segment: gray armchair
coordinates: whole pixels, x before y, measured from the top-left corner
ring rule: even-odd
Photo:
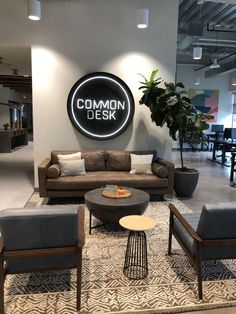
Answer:
[[[173,204],[169,204],[170,212],[169,237],[168,250],[168,255],[171,255],[172,234],[174,236],[191,261],[197,272],[198,284],[198,289],[199,299],[203,299],[202,284],[202,275],[201,262],[204,260],[229,259],[236,258],[236,202],[221,202],[223,203],[210,204],[204,205],[201,212],[197,213],[189,213],[181,214]]]
[[[4,314],[4,285],[5,275],[9,273],[17,273],[52,269],[77,268],[77,309],[80,310],[81,288],[82,250],[85,241],[84,230],[84,207],[79,207],[78,209],[67,207],[49,207],[45,208],[34,208],[12,209],[7,209],[0,211],[0,229],[1,233],[0,242],[0,314]]]

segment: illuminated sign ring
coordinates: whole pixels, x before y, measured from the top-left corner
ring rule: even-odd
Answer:
[[[131,92],[128,86],[118,77],[112,74],[104,72],[96,72],[87,75],[78,80],[72,88],[69,94],[67,102],[67,109],[69,117],[72,123],[77,130],[87,137],[99,140],[104,140],[111,139],[119,135],[125,131],[133,118],[134,110],[134,100]]]

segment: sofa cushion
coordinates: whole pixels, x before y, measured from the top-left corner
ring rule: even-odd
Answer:
[[[167,167],[164,166],[157,163],[153,163],[152,166],[152,170],[153,174],[154,174],[162,178],[164,178],[168,177],[168,171]]]
[[[75,159],[63,160],[59,159],[59,163],[61,170],[61,176],[73,176],[82,175],[86,175],[84,159]]]
[[[109,171],[130,171],[131,167],[130,153],[126,151],[107,151],[105,152],[106,166],[106,170]]]
[[[106,171],[107,172],[100,171],[95,172],[87,172],[87,176],[73,176],[61,177],[54,179],[47,179],[47,189],[52,190],[85,190],[90,189],[99,188],[107,184],[111,184],[123,186],[127,186],[141,189],[144,188],[146,189],[151,188],[164,188],[168,186],[168,178],[160,178],[154,175],[148,174],[134,174],[132,175],[128,172]]]
[[[105,171],[105,152],[101,150],[96,150],[98,151],[86,151],[82,152],[82,158],[86,159],[85,160],[85,167],[86,171]]]
[[[59,177],[61,171],[60,170],[60,166],[58,164],[54,164],[52,165],[47,168],[47,177],[50,178],[55,178]]]

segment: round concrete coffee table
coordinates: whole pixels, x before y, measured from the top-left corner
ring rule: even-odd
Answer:
[[[92,215],[96,218],[103,222],[108,223],[118,223],[121,218],[125,216],[132,215],[142,215],[145,211],[147,207],[150,200],[149,194],[141,190],[130,188],[131,192],[131,196],[124,198],[109,198],[102,195],[103,188],[92,190],[84,194],[85,203],[90,212],[89,232],[91,235],[91,229],[101,226],[101,225],[96,226],[92,226]]]

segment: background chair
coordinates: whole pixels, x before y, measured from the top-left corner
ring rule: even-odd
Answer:
[[[4,313],[4,281],[6,274],[45,270],[52,269],[77,268],[77,309],[80,310],[81,288],[82,250],[85,241],[84,230],[84,207],[79,207],[78,209],[65,207],[61,208],[52,207],[46,208],[5,209],[0,212],[0,229],[1,233],[0,244],[0,314]]]
[[[201,212],[197,213],[191,213],[181,214],[173,204],[169,204],[170,212],[169,237],[168,250],[168,255],[171,255],[172,234],[174,236],[182,248],[186,253],[196,270],[197,274],[199,299],[203,299],[202,284],[202,273],[201,264],[203,260],[229,259],[236,258],[236,202],[223,202],[221,203],[204,205]]]

